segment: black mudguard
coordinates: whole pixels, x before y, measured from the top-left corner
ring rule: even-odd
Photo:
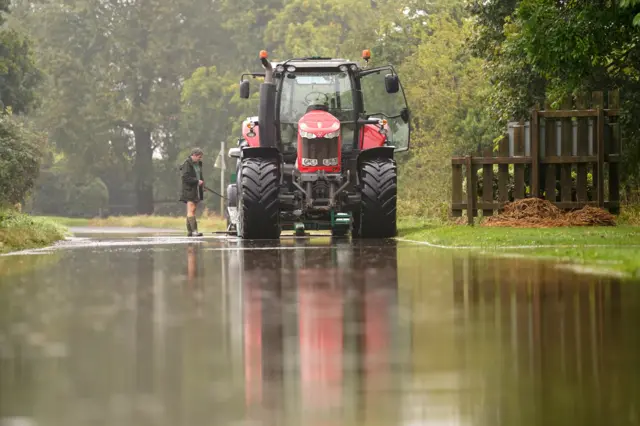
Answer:
[[[280,163],[282,160],[280,151],[277,148],[273,147],[247,147],[242,149],[241,154],[241,159],[254,158],[272,158],[277,159]]]
[[[379,158],[394,159],[395,147],[382,146],[382,147],[371,148],[363,151],[358,155],[357,160],[357,169],[360,170],[361,168],[361,162],[374,158]]]

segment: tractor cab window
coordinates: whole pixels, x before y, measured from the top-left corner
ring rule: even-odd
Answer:
[[[385,84],[385,76],[393,72],[392,67],[384,67],[377,69],[367,70],[365,74],[361,78],[361,88],[364,106],[363,118],[382,118],[387,119],[389,128],[388,137],[390,145],[395,147],[397,151],[404,151],[408,149],[409,143],[410,127],[407,103],[402,89],[394,93],[388,93]]]
[[[353,96],[351,79],[348,73],[339,71],[318,71],[306,72],[286,73],[282,80],[280,99],[280,131],[284,152],[295,152],[297,143],[298,122],[307,111],[319,107],[329,112],[342,122],[347,121],[354,122],[354,115]],[[354,128],[352,124],[342,124],[342,142],[343,148],[350,149],[353,145]]]

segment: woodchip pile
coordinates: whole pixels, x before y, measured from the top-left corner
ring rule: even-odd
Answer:
[[[536,198],[528,198],[509,203],[504,206],[503,210],[499,215],[486,218],[482,223],[482,226],[493,227],[533,227],[540,228],[555,227],[578,226],[615,226],[615,217],[607,211],[599,208],[588,206],[581,209],[564,213],[549,201]]]

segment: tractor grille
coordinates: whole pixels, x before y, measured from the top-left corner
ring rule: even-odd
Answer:
[[[329,139],[323,138],[310,139],[304,138],[302,140],[302,150],[301,157],[303,160],[303,165],[324,166],[337,166],[340,164],[337,163],[339,148],[338,138]],[[304,164],[305,160],[316,160],[316,164]],[[335,162],[330,162],[332,160]]]

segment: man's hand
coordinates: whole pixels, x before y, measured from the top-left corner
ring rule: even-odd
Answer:
[[[203,186],[204,185],[204,181],[203,180],[199,180],[198,183],[199,186]]]

